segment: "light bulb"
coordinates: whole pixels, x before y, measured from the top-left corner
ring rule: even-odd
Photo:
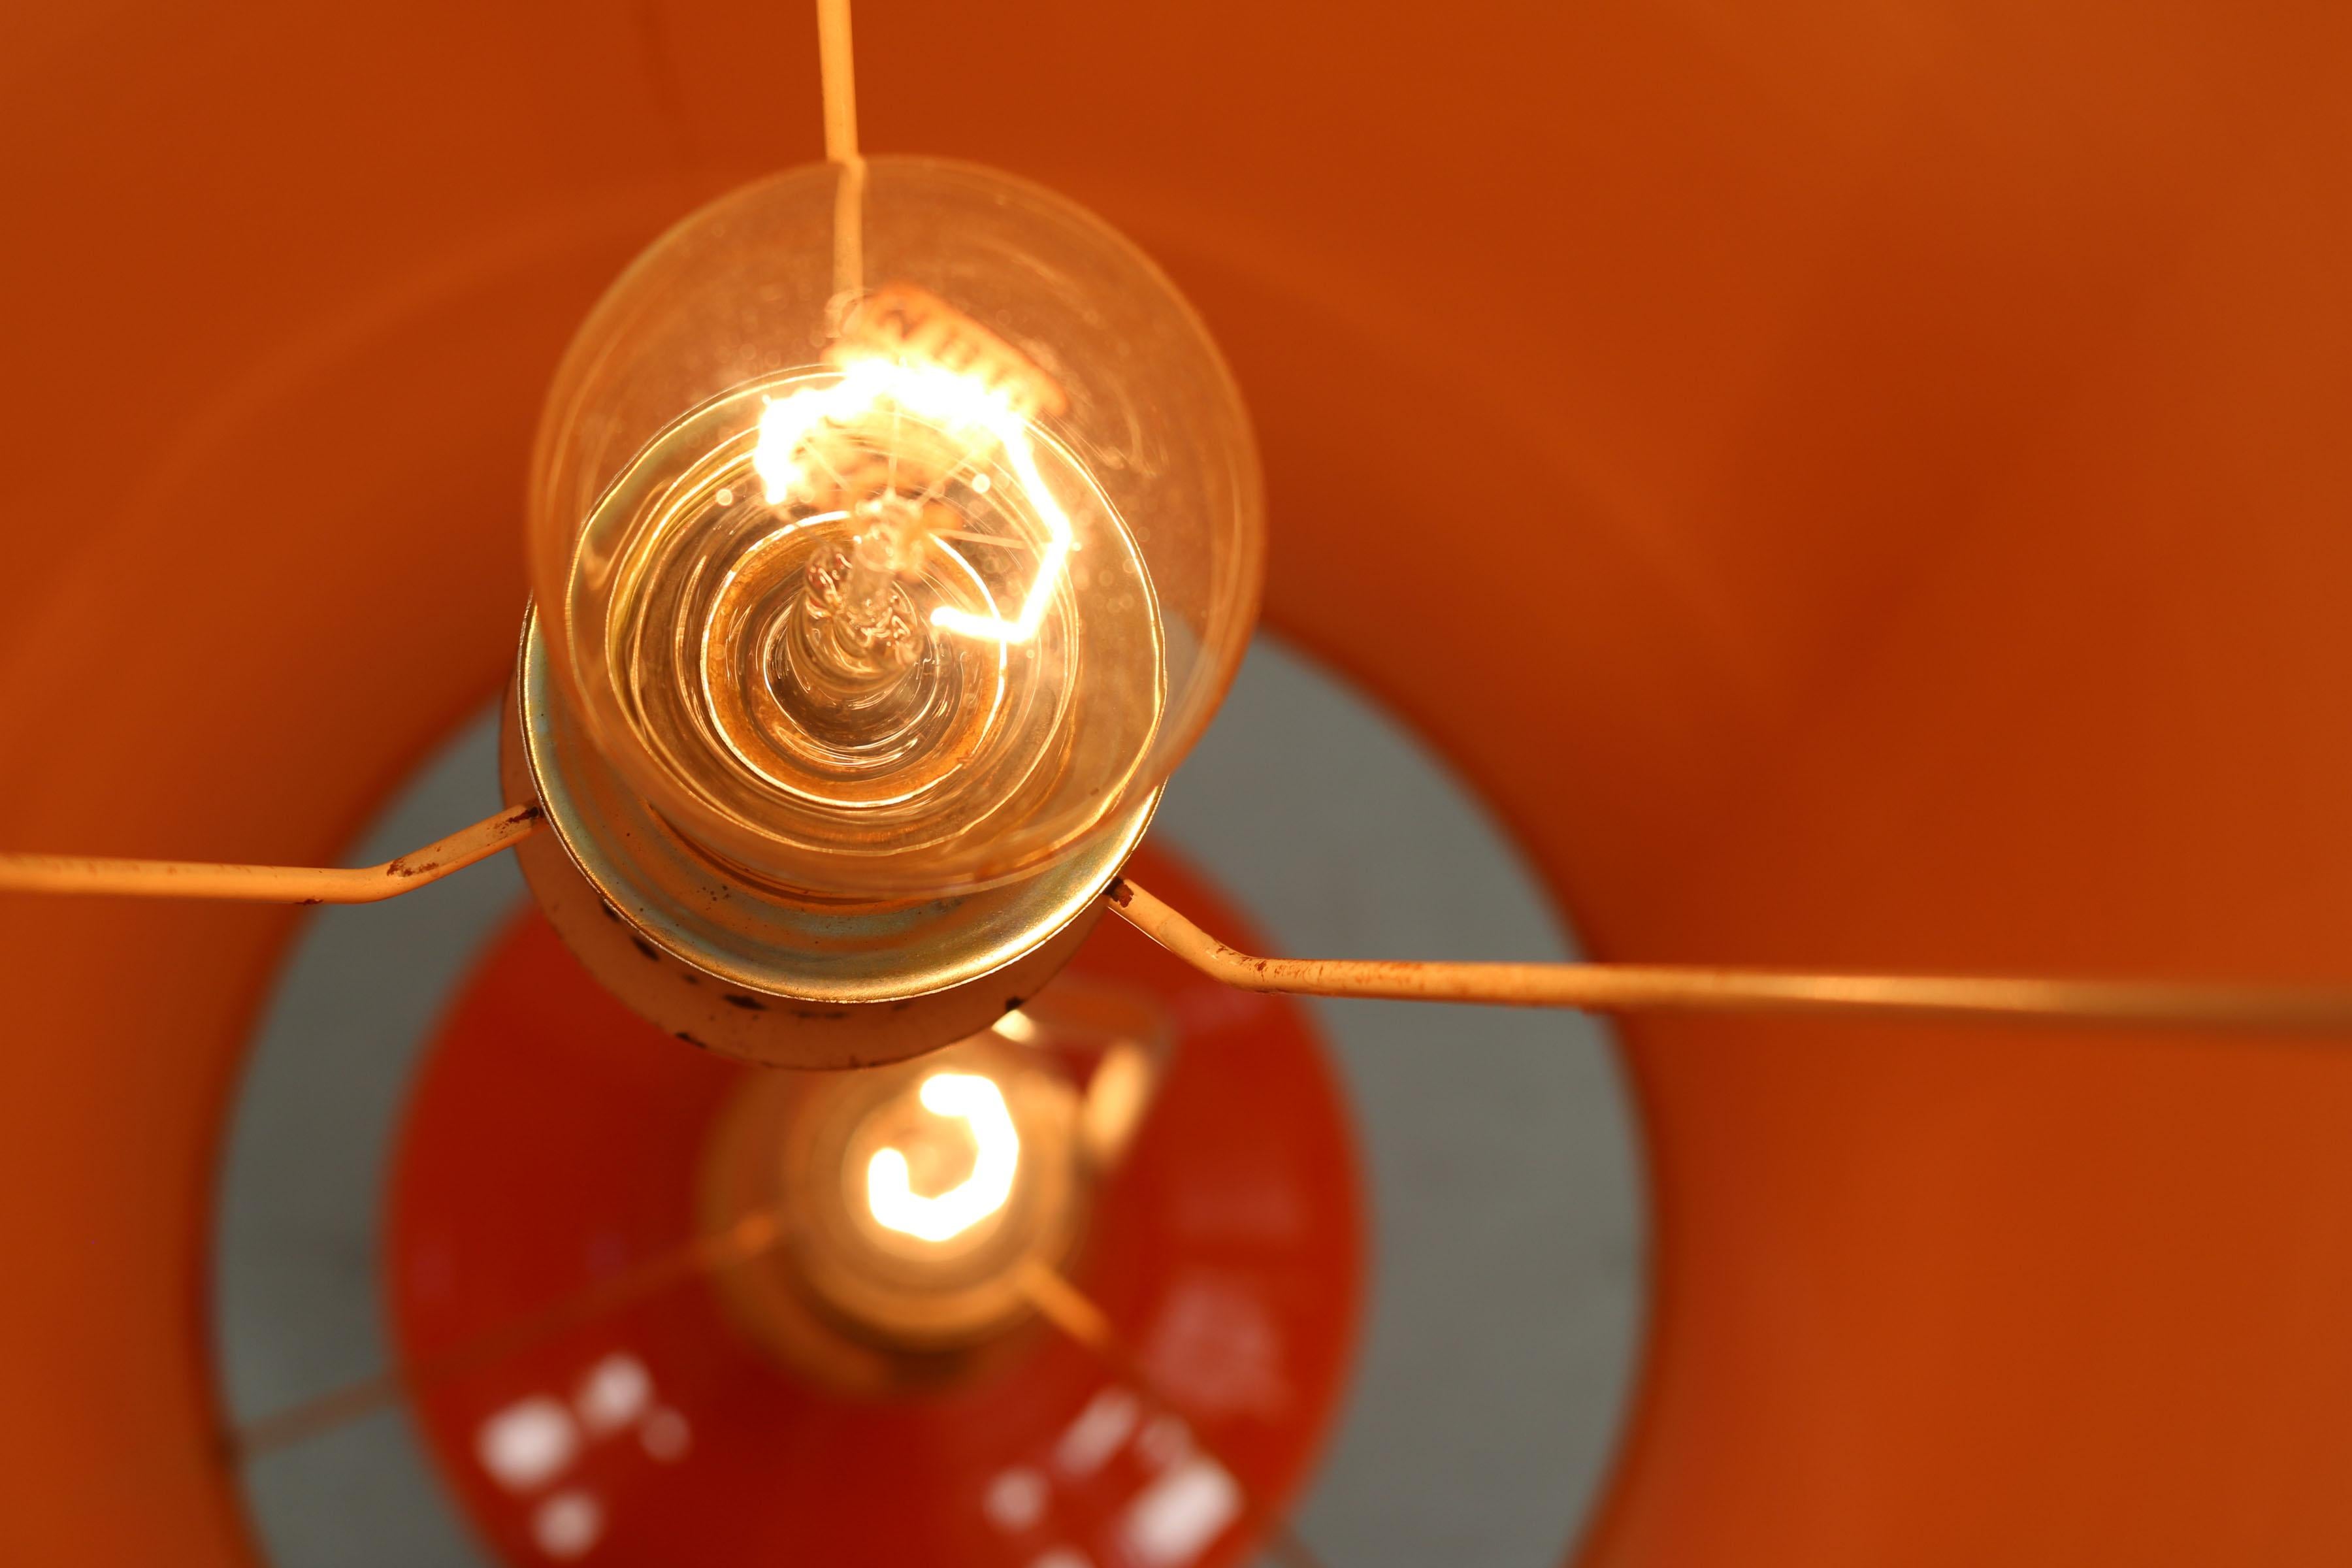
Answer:
[[[1249,426],[1231,377],[1194,313],[1142,253],[1092,216],[1042,189],[965,164],[880,159],[789,172],[727,196],[679,224],[635,263],[594,310],[563,359],[540,433],[530,500],[532,586],[561,689],[599,752],[669,826],[712,857],[784,890],[853,900],[921,898],[1005,882],[1048,865],[1146,803],[1202,728],[1231,678],[1255,614],[1263,552],[1260,486]]]

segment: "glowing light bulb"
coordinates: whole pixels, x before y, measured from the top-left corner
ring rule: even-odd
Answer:
[[[993,1080],[983,1075],[941,1072],[925,1079],[919,1092],[919,1103],[938,1117],[963,1120],[968,1125],[975,1151],[971,1174],[950,1190],[929,1197],[913,1192],[908,1158],[897,1146],[877,1151],[868,1162],[866,1200],[876,1221],[888,1229],[935,1243],[949,1241],[999,1211],[1012,1194],[1020,1161],[1021,1141],[1001,1090]]]
[[[1204,331],[1163,276],[1132,246],[1086,213],[1040,189],[966,165],[886,158],[866,163],[856,202],[833,166],[794,171],[736,193],[685,221],[637,261],[588,319],[561,368],[539,439],[530,506],[533,585],[560,684],[597,748],[665,820],[713,856],[783,889],[828,898],[917,899],[1010,880],[1048,865],[1139,807],[1189,747],[1223,693],[1255,616],[1264,545],[1255,454],[1234,386]],[[856,222],[862,272],[845,279],[835,225]]]

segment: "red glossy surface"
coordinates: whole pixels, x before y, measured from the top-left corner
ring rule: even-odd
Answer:
[[[1360,1177],[1336,1079],[1298,1005],[1219,988],[1108,921],[1073,968],[1158,997],[1178,1024],[1176,1062],[1128,1160],[1103,1194],[1076,1280],[1101,1306],[1183,1416],[1162,1422],[1087,1352],[1053,1332],[1028,1334],[1021,1359],[940,1395],[857,1401],[810,1386],[774,1366],[730,1325],[704,1281],[691,1278],[423,1391],[415,1406],[441,1471],[503,1561],[720,1567],[755,1562],[1024,1566],[1063,1546],[1106,1568],[1209,1568],[1238,1560],[1249,1543],[1244,1521],[1217,1505],[1220,1460],[1256,1496],[1278,1506],[1306,1476],[1339,1400],[1352,1350],[1363,1272]],[[694,1188],[710,1116],[745,1068],[683,1047],[604,994],[533,912],[499,941],[431,1046],[403,1125],[389,1213],[390,1319],[403,1358],[415,1364],[671,1249],[694,1230]],[[484,1462],[483,1443],[503,1416],[571,1434],[579,1448],[547,1475]],[[600,1433],[579,1396],[599,1366],[646,1384]],[[1220,900],[1174,863],[1147,851],[1139,869],[1238,926]],[[1190,1489],[1210,1505],[1192,1516],[1177,1505]]]

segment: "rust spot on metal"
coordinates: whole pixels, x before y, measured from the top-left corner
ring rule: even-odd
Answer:
[[[298,900],[299,904],[306,906],[321,904],[324,900],[320,898],[313,897]]]
[[[641,936],[631,934],[630,941],[642,956],[650,961],[658,963],[660,959],[660,952]]]
[[[1122,878],[1113,879],[1107,890],[1108,897],[1113,903],[1122,908],[1128,907],[1132,901],[1132,891]]]
[[[675,1037],[698,1049],[709,1051],[711,1047],[688,1032],[680,1031],[676,1033]]]
[[[731,1005],[750,1011],[766,1011],[766,1004],[758,998],[752,996],[730,993],[722,994],[722,1000]]]

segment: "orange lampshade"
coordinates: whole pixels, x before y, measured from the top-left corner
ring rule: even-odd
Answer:
[[[1484,789],[1597,956],[1951,970],[2352,977],[2352,454],[2350,35],[2336,13],[2223,4],[1735,8],[1024,4],[867,7],[859,17],[866,146],[975,158],[1066,192],[1139,240],[1201,308],[1255,416],[1269,485],[1267,618],[1377,691]],[[257,0],[234,14],[34,7],[0,56],[14,243],[0,250],[15,333],[0,403],[0,846],[323,864],[419,751],[506,679],[523,597],[520,519],[528,436],[561,347],[610,275],[668,221],[745,176],[817,155],[814,38],[801,9],[730,3],[336,10]],[[2342,1562],[2352,1542],[2341,1456],[2352,1440],[2352,1058],[2223,1042],[1978,1028],[1720,1021],[1628,1026],[1657,1226],[1647,1364],[1620,1473],[1582,1560],[1594,1564]],[[249,1563],[216,1424],[201,1311],[207,1198],[231,1075],[294,917],[267,909],[0,898],[0,1295],[1,1560]]]

